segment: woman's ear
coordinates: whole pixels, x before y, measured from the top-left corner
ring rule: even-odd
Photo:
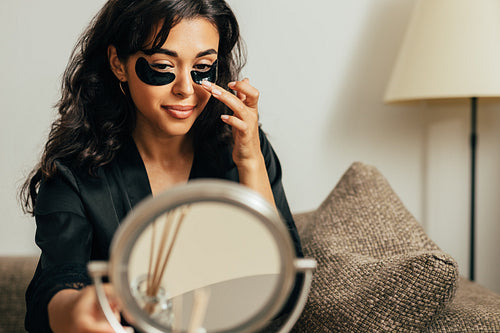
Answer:
[[[109,45],[108,48],[107,52],[109,64],[112,71],[120,82],[126,82],[127,80],[127,75],[125,65],[118,57],[116,49],[114,45]]]

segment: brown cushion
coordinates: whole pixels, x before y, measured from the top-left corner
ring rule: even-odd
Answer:
[[[303,214],[296,217],[305,255],[316,259],[318,263],[307,304],[301,317],[294,328],[294,332],[421,332],[454,296],[458,272],[456,262],[439,248],[425,233],[421,226],[408,211],[385,179],[375,168],[355,162],[344,175],[331,193],[316,211],[310,214]]]
[[[456,332],[500,332],[500,294],[493,292],[478,284],[470,281],[462,276],[458,282],[456,297],[428,327],[427,332],[439,333]]]
[[[25,303],[25,291],[34,273],[37,261],[37,257],[5,257],[1,256],[0,261],[0,332],[25,332],[24,327],[24,318],[26,310]]]

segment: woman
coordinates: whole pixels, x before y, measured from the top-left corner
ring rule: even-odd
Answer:
[[[290,231],[298,255],[302,255],[299,240],[281,183],[281,168],[277,157],[258,124],[258,91],[246,79],[237,81],[243,61],[238,25],[233,13],[223,0],[110,0],[103,7],[79,41],[64,75],[58,117],[53,125],[40,162],[22,189],[25,208],[34,214],[37,224],[36,241],[42,252],[35,275],[27,291],[26,329],[31,332],[113,332],[99,311],[86,269],[88,260],[107,260],[110,242],[119,223],[139,201],[150,195],[156,195],[174,185],[198,178],[216,178],[237,181],[257,191],[280,211]]]

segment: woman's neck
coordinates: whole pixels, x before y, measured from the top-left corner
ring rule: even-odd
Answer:
[[[146,168],[151,189],[154,195],[177,184],[187,182],[191,169],[194,157],[194,151],[192,139],[189,135],[170,137],[163,136],[159,137],[144,131],[134,131],[132,136]]]
[[[174,160],[187,154],[189,155],[193,153],[193,144],[191,136],[188,134],[181,136],[160,136],[148,131],[142,131],[137,129],[133,131],[132,136],[142,157],[152,161],[160,162],[165,161]]]

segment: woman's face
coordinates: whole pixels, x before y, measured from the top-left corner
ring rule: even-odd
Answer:
[[[216,64],[219,40],[219,35],[215,26],[207,20],[202,18],[183,20],[172,28],[165,43],[160,49],[141,51],[130,56],[124,64],[126,78],[131,96],[137,109],[137,122],[135,131],[146,131],[151,134],[164,137],[183,136],[189,131],[196,119],[204,109],[210,97],[210,93],[203,89],[200,78],[215,80]]]

